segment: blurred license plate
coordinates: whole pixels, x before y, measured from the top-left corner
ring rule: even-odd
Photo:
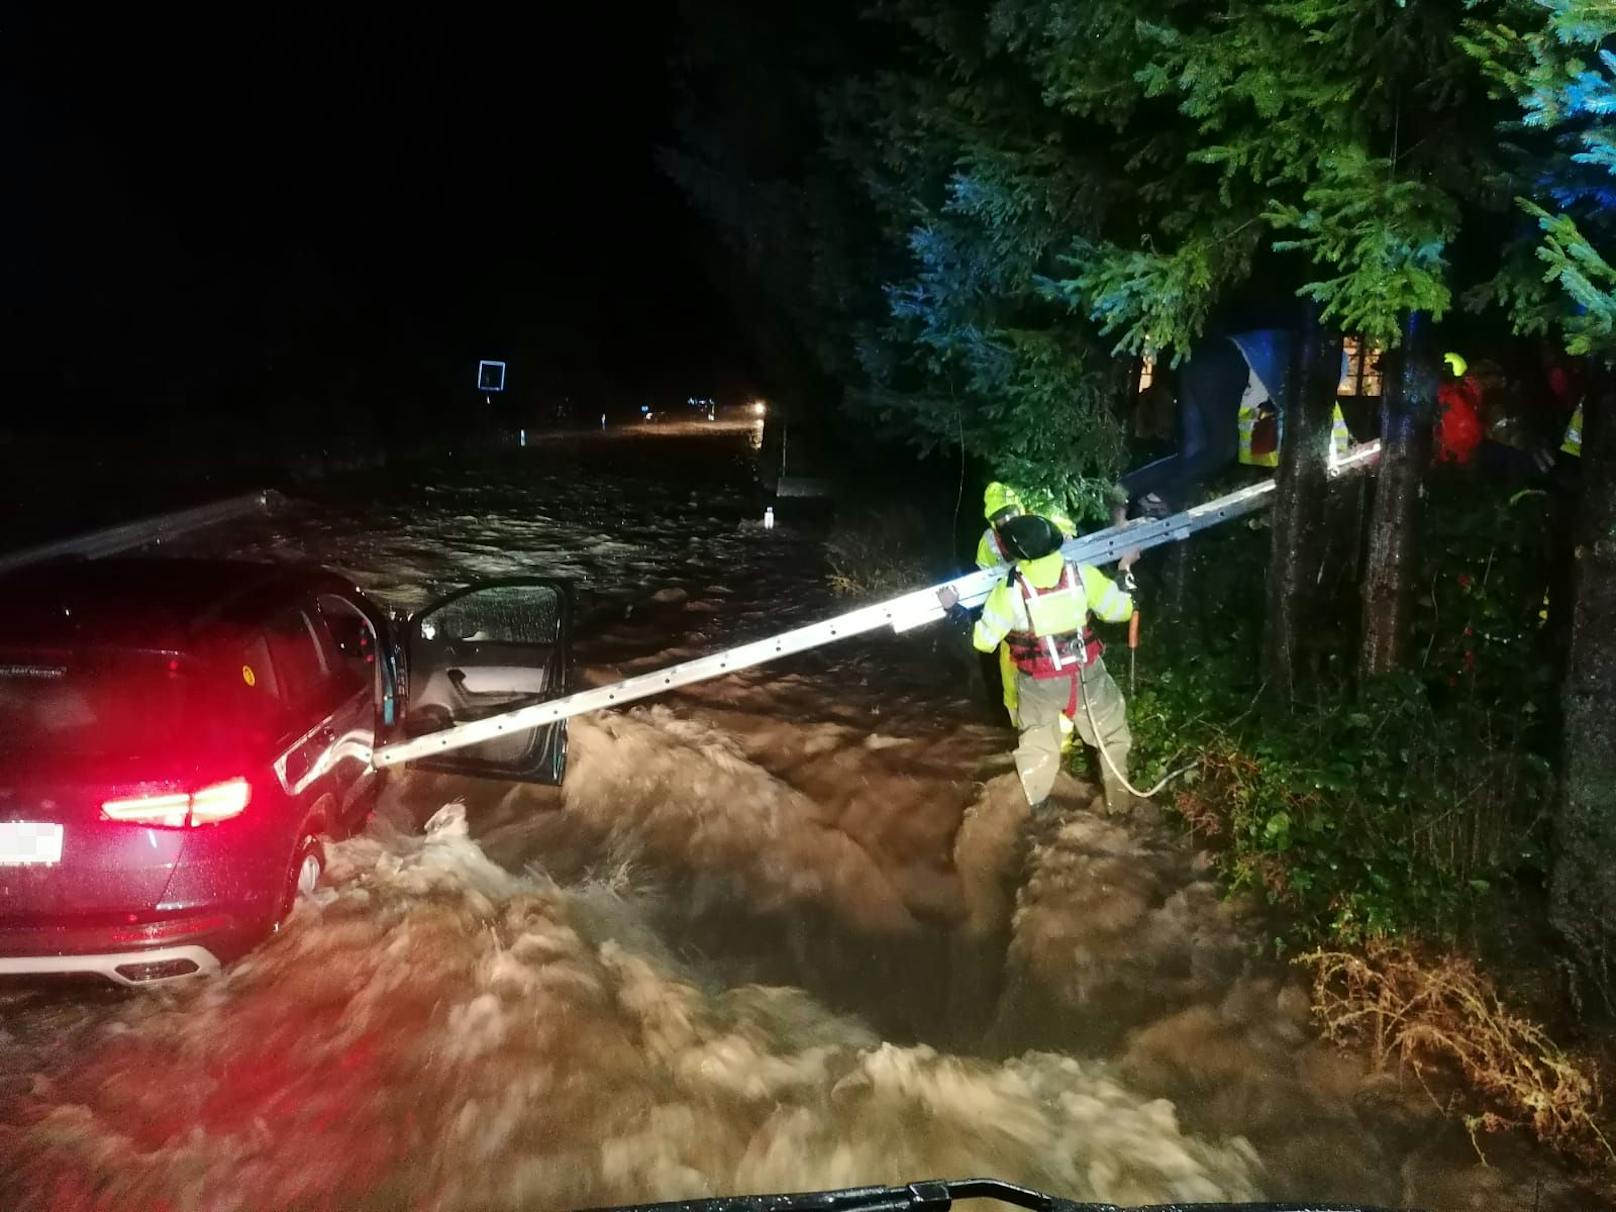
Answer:
[[[0,865],[54,865],[61,861],[63,846],[63,826],[58,823],[11,821],[0,823]]]

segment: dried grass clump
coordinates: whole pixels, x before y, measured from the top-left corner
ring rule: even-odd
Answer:
[[[1520,1128],[1529,1130],[1539,1141],[1585,1163],[1606,1165],[1616,1161],[1616,1155],[1600,1126],[1601,1091],[1595,1066],[1560,1049],[1537,1024],[1512,1011],[1470,961],[1451,953],[1428,958],[1403,947],[1381,943],[1360,952],[1316,950],[1298,957],[1297,963],[1312,970],[1314,1012],[1331,1041],[1369,1046],[1378,1068],[1393,1060],[1410,1067],[1430,1091],[1429,1076],[1459,1078],[1467,1089],[1450,1096],[1443,1109],[1462,1112],[1474,1143],[1480,1133]]]
[[[838,524],[826,541],[825,550],[830,569],[826,581],[834,593],[848,598],[877,600],[912,590],[935,579],[929,566],[936,538],[915,509],[905,507],[888,510],[868,510]]]

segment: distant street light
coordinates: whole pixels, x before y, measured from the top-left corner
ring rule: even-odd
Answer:
[[[763,416],[766,412],[766,405],[764,401],[758,400],[753,405],[753,409],[756,415]]]

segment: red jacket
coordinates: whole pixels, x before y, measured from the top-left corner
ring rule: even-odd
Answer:
[[[1460,380],[1443,382],[1438,389],[1439,417],[1435,428],[1437,462],[1453,461],[1462,465],[1470,462],[1483,437],[1480,415],[1481,390],[1474,378],[1468,375]]]

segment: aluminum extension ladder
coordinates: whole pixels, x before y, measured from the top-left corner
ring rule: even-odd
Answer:
[[[939,621],[947,616],[937,597],[942,587],[952,587],[965,607],[979,606],[1003,576],[1002,570],[977,570],[932,587],[915,590],[883,602],[631,678],[379,747],[372,756],[374,766],[384,768],[470,746],[511,733],[597,710],[616,707],[883,628],[899,633]],[[1269,504],[1277,482],[1271,478],[1162,519],[1139,519],[1068,540],[1061,549],[1068,560],[1098,565],[1112,563],[1130,550],[1142,551],[1185,539],[1199,531],[1260,510]],[[1329,475],[1336,477],[1369,467],[1379,454],[1380,443],[1374,440],[1330,465]]]

